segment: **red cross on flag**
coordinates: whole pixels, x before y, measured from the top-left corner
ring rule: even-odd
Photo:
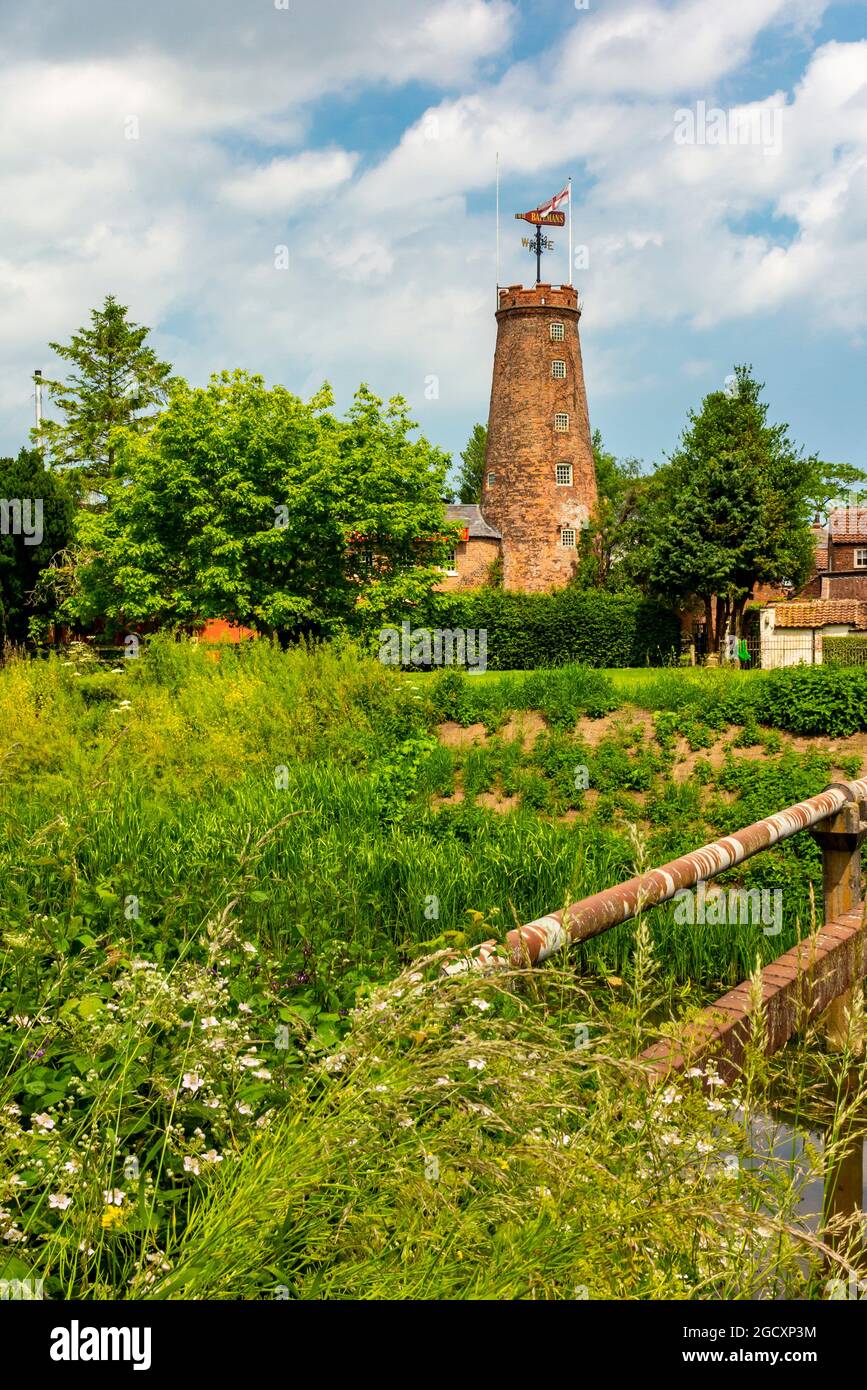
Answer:
[[[557,210],[562,203],[568,201],[569,195],[569,187],[567,183],[567,186],[550,200],[539,206],[536,210],[540,215],[546,215]]]

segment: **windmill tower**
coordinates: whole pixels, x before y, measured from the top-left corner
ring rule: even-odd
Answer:
[[[544,284],[537,279],[535,286],[498,288],[497,333],[489,414],[485,472],[481,508],[485,521],[500,531],[502,538],[504,588],[537,592],[567,584],[577,566],[579,537],[597,500],[596,481],[578,327],[580,312],[575,286]],[[536,226],[535,236],[524,241],[536,256],[538,278],[541,252],[551,246],[541,226],[563,225],[564,215],[554,209],[567,195],[566,189],[552,204],[518,216]]]

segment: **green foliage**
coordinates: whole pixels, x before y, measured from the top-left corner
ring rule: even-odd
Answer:
[[[152,1283],[137,1274],[134,1295],[192,1299],[273,1298],[278,1289],[292,1299],[642,1299],[807,1297],[821,1286],[821,1251],[801,1239],[796,1213],[804,1182],[819,1166],[814,1154],[800,1179],[783,1165],[756,1162],[746,1117],[735,1117],[736,1096],[711,1103],[700,1081],[653,1093],[626,1058],[647,1034],[655,1001],[653,961],[646,946],[622,1004],[609,1011],[567,971],[548,970],[531,982],[509,971],[497,981],[437,977],[441,957],[419,963],[362,1003],[351,1032],[306,1089],[295,1092],[274,1131],[217,1174],[187,1225],[166,1247],[166,1267]],[[586,1030],[587,1047],[576,1047],[576,1021]]]
[[[79,466],[87,480],[97,482],[112,475],[116,454],[114,431],[121,429],[138,432],[145,428],[154,410],[164,404],[170,383],[171,364],[160,361],[145,341],[150,330],[127,319],[128,310],[108,294],[102,308],[91,311],[91,326],[81,328],[67,345],[50,343],[52,350],[75,369],[64,382],[48,382],[51,401],[62,412],[63,420],[44,420],[40,439],[34,430],[34,443],[44,440],[55,464]]]
[[[677,621],[665,607],[635,595],[581,590],[573,586],[546,594],[530,594],[488,589],[433,594],[430,623],[433,627],[486,630],[488,667],[497,670],[525,670],[560,666],[571,662],[600,667],[638,666],[672,659],[680,641]]]
[[[541,710],[554,728],[571,729],[581,716],[597,718],[619,707],[620,700],[608,678],[598,671],[583,666],[567,666],[555,670],[508,674],[495,682],[482,682],[472,675],[454,670],[439,670],[425,687],[433,715],[438,721],[453,720],[465,726],[477,722],[485,723],[488,728],[497,728],[511,710]]]
[[[814,560],[814,545],[809,528],[817,460],[805,457],[790,441],[786,426],[767,424],[768,405],[760,399],[762,388],[746,366],[735,369],[733,390],[711,392],[698,412],[691,412],[689,425],[671,461],[656,471],[648,492],[644,521],[643,572],[651,591],[685,601],[694,595],[704,600],[710,614],[712,598],[720,600],[723,621],[739,632],[743,607],[758,582],[801,584],[809,576]]]
[[[412,425],[401,402],[383,403],[362,387],[345,421],[330,416],[331,395],[327,388],[305,403],[280,386],[268,389],[262,379],[238,372],[215,377],[204,390],[174,382],[167,409],[146,435],[120,435],[117,476],[107,485],[111,506],[80,519],[81,563],[66,611],[83,623],[105,616],[115,625],[149,622],[167,626],[224,618],[282,635],[336,630],[353,616],[360,626],[380,625],[383,613],[421,602],[440,574],[435,563],[444,544],[441,493],[447,459],[424,441],[410,441]]]
[[[458,501],[467,504],[477,504],[481,500],[484,476],[487,433],[486,426],[477,423],[473,428],[466,447],[460,454],[461,462],[458,478]]]
[[[41,587],[40,578],[54,555],[68,546],[72,532],[74,504],[66,479],[46,468],[39,451],[22,449],[16,458],[0,458],[0,505],[7,510],[0,536],[0,640],[20,645],[30,636],[41,636],[54,616],[55,604],[49,587]],[[20,520],[30,531],[30,535],[13,533],[20,523],[10,509],[21,506]]]
[[[679,713],[682,719],[660,724],[659,729],[683,729],[690,720],[718,729],[720,721],[742,725],[751,732],[743,736],[752,740],[756,723],[798,734],[844,737],[867,729],[867,667],[798,666],[746,674],[733,672],[661,673],[643,685],[637,697],[646,708]]]
[[[824,665],[844,666],[859,666],[867,664],[867,636],[854,634],[849,636],[839,637],[822,637],[822,661]]]
[[[634,459],[619,460],[604,447],[601,434],[597,429],[592,437],[597,489],[597,503],[589,524],[581,533],[579,563],[576,581],[579,588],[601,588],[615,590],[631,586],[633,549],[637,521],[640,515],[647,479],[642,474],[640,463]]]
[[[685,1086],[675,1107],[639,1083],[629,1059],[656,1035],[673,1002],[700,1003],[794,941],[807,923],[806,890],[818,880],[817,850],[807,835],[762,858],[755,882],[787,884],[784,934],[768,940],[748,925],[685,932],[664,909],[582,945],[565,968],[450,979],[421,955],[431,938],[456,950],[631,876],[637,852],[621,817],[645,815],[652,863],[811,793],[827,774],[822,759],[735,760],[701,785],[666,780],[667,757],[630,721],[592,747],[573,730],[580,712],[613,705],[609,679],[582,667],[480,680],[452,672],[415,683],[342,642],[283,651],[265,640],[218,652],[161,636],[116,670],[94,672],[83,659],[8,662],[0,669],[1,811],[5,832],[0,848],[0,1221],[9,1249],[46,1277],[49,1297],[262,1297],[284,1284],[292,1296],[574,1297],[576,1279],[594,1296],[810,1295],[810,1247],[796,1242],[799,1185],[767,1164],[742,1163],[736,1180],[718,1173],[721,1153],[750,1154],[749,1117],[709,1110],[702,1086]],[[562,720],[528,747],[502,736],[471,750],[438,748],[430,732],[448,698],[458,710],[497,686]],[[498,788],[522,803],[506,816],[465,803],[434,809],[430,793],[452,789],[457,762],[469,789]],[[586,821],[553,818],[580,801],[575,764],[589,766],[591,788],[608,787]],[[576,1022],[587,1022],[592,1047],[576,1049]],[[485,717],[501,723],[509,708],[494,701]],[[643,1224],[639,1258],[631,1235],[637,1211]],[[436,1182],[424,1170],[431,1154],[440,1160]]]

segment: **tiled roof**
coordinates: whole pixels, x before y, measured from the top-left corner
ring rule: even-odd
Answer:
[[[852,599],[820,600],[809,602],[792,602],[775,606],[775,628],[809,628],[830,625],[847,625],[860,629],[867,629],[867,601]]]
[[[451,521],[462,521],[468,528],[470,539],[480,538],[501,540],[501,533],[486,522],[482,514],[480,506],[476,504],[446,504],[446,520]]]
[[[836,543],[856,543],[861,542],[867,545],[867,507],[848,506],[832,510],[829,514],[829,527],[831,540]]]

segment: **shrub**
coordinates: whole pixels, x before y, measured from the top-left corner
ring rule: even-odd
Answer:
[[[433,595],[430,617],[431,627],[487,631],[487,662],[492,670],[529,670],[575,663],[595,667],[628,667],[675,661],[679,643],[677,618],[660,605],[637,596],[569,588],[544,594],[511,593],[493,588]]]

